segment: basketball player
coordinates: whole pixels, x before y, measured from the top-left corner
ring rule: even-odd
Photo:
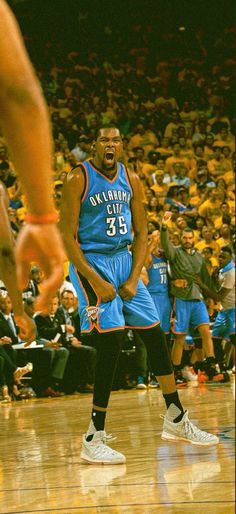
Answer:
[[[38,262],[45,275],[44,287],[41,295],[37,300],[37,309],[43,310],[60,286],[63,279],[63,268],[64,252],[56,224],[57,218],[53,202],[53,194],[51,182],[52,145],[51,134],[46,106],[34,71],[29,59],[16,21],[11,11],[4,0],[0,0],[0,17],[1,21],[0,40],[0,97],[1,127],[25,193],[27,198],[28,213],[26,217],[26,223],[20,233],[16,248],[17,275],[19,288],[23,289],[27,285],[31,261]],[[4,266],[11,266],[13,257],[11,239],[2,238],[2,230],[1,233],[0,247],[2,268],[0,272],[4,273]]]
[[[139,277],[145,259],[147,238],[145,214],[140,182],[138,177],[133,171],[128,174],[123,164],[117,160],[122,156],[122,141],[119,130],[115,127],[103,127],[98,132],[94,145],[94,160],[88,160],[69,173],[63,189],[60,223],[68,256],[70,260],[70,277],[78,295],[82,334],[88,334],[95,330],[99,335],[100,342],[97,353],[92,416],[87,432],[84,436],[81,458],[90,463],[118,464],[125,462],[125,456],[109,447],[105,430],[105,418],[115,370],[120,351],[123,329],[127,327],[139,330],[143,341],[146,345],[151,369],[155,374],[162,389],[167,408],[162,435],[163,439],[185,440],[194,444],[207,445],[217,444],[219,440],[216,436],[200,431],[188,420],[188,413],[184,411],[176,390],[174,375],[164,334],[161,329],[156,309],[153,300]],[[128,250],[128,246],[132,243],[132,255]],[[134,235],[132,241],[131,223]]]
[[[158,228],[151,234],[150,241],[147,247],[147,251],[144,265],[146,268],[148,276],[148,281],[147,288],[155,304],[158,315],[160,321],[160,325],[166,336],[166,339],[170,332],[170,320],[172,307],[169,295],[167,260],[164,255],[163,250],[160,249],[160,230]]]

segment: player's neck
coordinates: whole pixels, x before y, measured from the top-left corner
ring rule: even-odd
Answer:
[[[96,160],[95,158],[92,162],[93,165],[97,171],[98,171],[106,177],[110,179],[113,179],[117,172],[117,165],[115,165],[115,168],[109,170],[105,169],[97,164]]]

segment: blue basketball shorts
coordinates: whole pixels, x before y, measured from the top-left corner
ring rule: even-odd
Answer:
[[[119,287],[129,278],[132,265],[132,257],[127,249],[122,249],[114,254],[86,253],[85,256],[93,269],[105,280],[112,284],[115,288],[117,292],[116,297],[111,301],[107,302],[103,302],[97,297],[96,293],[87,279],[84,278],[74,266],[70,263],[69,272],[70,278],[78,297],[78,307],[82,333],[90,333],[94,328],[99,332],[105,332],[124,329],[125,328],[138,328],[142,329],[149,328],[159,324],[159,320],[155,305],[149,293],[140,278],[138,282],[137,290],[135,295],[131,300],[125,301],[119,296],[118,291]]]
[[[235,310],[233,307],[232,309],[228,309],[223,311],[219,311],[218,313],[215,321],[212,328],[212,336],[216,337],[220,337],[229,338],[230,335],[235,334]]]
[[[174,307],[176,317],[173,328],[173,332],[177,334],[183,334],[188,333],[190,327],[195,328],[201,325],[210,323],[208,312],[204,301],[200,300],[184,300],[179,298],[175,298]]]
[[[155,304],[158,315],[160,321],[160,325],[162,329],[165,333],[169,333],[171,325],[170,322],[172,307],[170,299],[168,295],[166,294],[158,294],[152,293],[151,296]]]

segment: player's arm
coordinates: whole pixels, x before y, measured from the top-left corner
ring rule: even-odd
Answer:
[[[22,298],[21,294],[16,287],[16,265],[14,251],[14,245],[12,233],[7,211],[8,207],[8,198],[4,187],[0,182],[0,274],[8,292],[12,302],[14,313],[18,315],[23,315],[23,307]]]
[[[199,286],[201,289],[204,295],[215,300],[215,302],[220,302],[225,298],[232,288],[226,286],[230,285],[226,281],[226,284],[222,284],[222,286],[218,287],[218,281],[214,280],[210,277],[205,264],[203,262],[200,275],[195,275],[194,280]]]
[[[145,259],[147,246],[147,223],[143,200],[143,193],[140,180],[135,172],[129,172],[129,177],[133,195],[131,202],[132,228],[134,233],[134,237],[132,245],[132,266],[130,275],[128,279],[119,289],[120,296],[125,300],[129,300],[135,295],[138,282]]]
[[[14,16],[4,0],[0,0],[0,18],[1,22],[0,39],[0,98],[1,126],[8,145],[18,174],[27,198],[27,202],[30,218],[21,231],[16,246],[17,275],[19,287],[22,289],[27,285],[30,266],[32,261],[38,262],[43,271],[46,278],[42,292],[37,300],[37,308],[41,309],[45,308],[60,286],[63,280],[63,261],[64,255],[61,241],[56,225],[56,219],[53,201],[52,174],[52,140],[47,108],[35,72],[27,54],[19,28]]]
[[[152,264],[152,253],[156,248],[158,243],[159,237],[159,231],[153,231],[152,235],[151,233],[151,238],[147,246],[146,254],[145,259],[144,265],[147,270]]]
[[[59,225],[68,258],[85,278],[89,281],[99,297],[101,297],[102,301],[111,301],[116,295],[113,285],[103,280],[90,265],[80,247],[77,238],[78,223],[80,214],[81,200],[85,186],[85,178],[82,170],[79,167],[69,173],[64,183],[62,195],[60,214],[60,221]]]
[[[173,261],[175,257],[175,249],[174,245],[170,242],[168,232],[168,222],[171,218],[172,214],[170,211],[166,211],[163,216],[161,224],[160,235],[160,237],[161,245],[165,253],[166,258],[170,260],[171,261]]]
[[[7,210],[8,206],[8,198],[4,187],[0,182],[0,274],[11,299],[16,322],[20,329],[20,337],[29,343],[34,339],[36,332],[34,322],[25,314],[23,307],[22,296],[16,285],[16,266],[14,250],[14,243],[12,235],[11,227],[9,222]]]
[[[1,123],[4,135],[10,148],[16,169],[27,197],[28,207],[31,213],[40,214],[55,212],[51,192],[51,166],[52,144],[47,108],[35,72],[27,54],[18,25],[14,16],[4,0],[0,0],[0,17],[1,21],[0,42],[0,91]]]

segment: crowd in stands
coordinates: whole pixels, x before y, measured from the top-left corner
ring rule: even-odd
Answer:
[[[234,29],[226,28],[208,44],[206,33],[199,31],[191,42],[192,52],[186,53],[186,42],[180,34],[163,33],[155,50],[155,31],[154,22],[147,26],[133,25],[129,40],[119,38],[119,46],[112,50],[111,42],[115,39],[114,27],[107,34],[106,44],[95,51],[93,44],[88,50],[71,47],[57,52],[55,41],[44,45],[44,58],[38,66],[38,74],[47,102],[52,124],[55,149],[54,156],[54,194],[55,206],[59,211],[63,182],[70,169],[93,155],[93,140],[100,125],[113,124],[120,129],[123,138],[124,150],[122,159],[125,165],[136,172],[142,183],[149,235],[155,230],[165,211],[173,211],[168,227],[171,240],[176,247],[180,241],[181,230],[187,226],[194,231],[195,247],[204,257],[209,273],[215,273],[219,268],[218,256],[222,247],[229,246],[235,256],[235,134],[236,130],[235,101],[235,50]],[[34,311],[34,299],[40,287],[41,275],[37,268],[32,267],[28,289],[23,293],[26,310],[34,317],[37,326],[39,350],[19,350],[14,357],[15,366],[25,366],[29,358],[33,362],[32,388],[38,396],[58,396],[64,393],[92,390],[96,350],[93,345],[81,343],[79,321],[76,317],[76,298],[72,286],[67,282],[53,302],[47,320]],[[13,233],[16,237],[22,225],[27,208],[23,191],[3,137],[0,136],[0,179],[6,186],[10,200],[9,215]],[[219,306],[208,298],[209,314],[213,322]],[[7,295],[2,284],[0,316],[4,316]],[[0,370],[1,387],[4,384],[3,364]],[[7,334],[0,332],[0,350],[3,346],[2,340]],[[7,384],[12,387],[12,371],[7,370],[11,377]],[[68,282],[68,270],[65,262],[65,278]]]

